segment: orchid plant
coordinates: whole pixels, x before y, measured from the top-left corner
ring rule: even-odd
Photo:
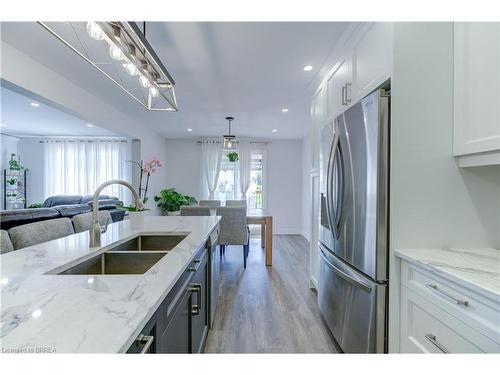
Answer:
[[[145,205],[148,200],[148,196],[147,196],[149,184],[150,176],[158,170],[163,164],[158,157],[154,156],[147,160],[145,162],[141,160],[140,162],[134,161],[128,161],[137,165],[140,171],[138,193],[140,198]],[[127,211],[135,212],[137,210],[135,206],[122,206],[121,208]],[[143,182],[144,178],[145,180],[144,185]]]

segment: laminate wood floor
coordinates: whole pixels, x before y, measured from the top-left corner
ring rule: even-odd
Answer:
[[[316,293],[309,288],[309,255],[308,242],[301,235],[274,235],[273,240],[273,267],[264,267],[264,251],[260,246],[260,236],[251,237],[251,246],[246,270],[243,266],[243,251],[241,246],[228,246],[221,267],[221,284],[214,327],[209,332],[205,346],[205,353],[335,353],[336,349],[329,331],[320,317]]]

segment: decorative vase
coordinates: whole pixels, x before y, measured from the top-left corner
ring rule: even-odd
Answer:
[[[168,216],[180,216],[180,210],[178,211],[168,212]]]
[[[145,211],[130,211],[129,214],[130,225],[132,229],[142,229],[144,225],[144,221]]]

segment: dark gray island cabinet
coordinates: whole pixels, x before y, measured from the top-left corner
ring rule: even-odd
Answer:
[[[205,247],[201,248],[165,299],[128,350],[127,353],[202,353],[209,326],[210,271],[210,263],[209,258],[212,253],[211,249],[217,238],[218,232],[218,227],[211,235]]]

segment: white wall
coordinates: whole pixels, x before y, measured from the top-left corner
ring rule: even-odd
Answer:
[[[165,138],[157,133],[147,128],[144,123],[138,121],[124,114],[111,105],[97,93],[91,93],[78,86],[78,76],[74,77],[71,81],[47,67],[37,62],[36,57],[31,57],[2,41],[1,45],[2,55],[1,53],[2,78],[50,101],[59,104],[88,122],[97,124],[118,134],[123,134],[131,138],[140,139],[141,143],[140,155],[143,160],[156,155],[161,159],[165,160]],[[150,198],[165,187],[166,173],[165,168],[161,168],[157,174],[150,180]],[[155,208],[154,202],[151,198],[147,206],[158,212]],[[126,95],[117,89],[117,95]]]
[[[166,186],[170,188],[174,188],[180,193],[194,196],[198,201],[201,197],[201,146],[192,140],[175,140],[169,139],[166,143],[165,169],[166,171]]]
[[[453,42],[453,25],[449,23],[410,24],[396,24],[394,66],[394,74],[392,86],[391,213],[392,248],[500,247],[500,167],[459,168],[452,156]]]
[[[302,140],[274,140],[267,145],[266,161],[266,172],[267,206],[273,216],[273,228],[275,233],[286,233],[303,234],[303,204],[302,197],[303,181]],[[182,140],[168,139],[166,143],[166,175],[167,186],[176,188],[181,193],[192,195],[199,199],[201,192],[201,146],[190,140]]]
[[[28,182],[27,185],[27,204],[28,206],[34,203],[42,203],[47,197],[44,196],[44,183],[43,179],[44,171],[44,149],[43,144],[38,141],[40,140],[23,138],[18,142],[18,152],[21,158],[22,163],[24,167],[29,169],[27,177]]]
[[[1,147],[0,152],[0,166],[2,175],[2,179],[0,200],[1,201],[0,206],[1,209],[4,209],[3,194],[3,170],[8,168],[8,164],[10,157],[12,153],[18,154],[18,146],[19,138],[3,134],[0,134],[0,143]]]
[[[11,136],[4,134],[0,134],[1,151],[0,154],[0,163],[3,174],[3,169],[8,168],[8,164],[10,157],[12,153],[17,154],[18,152],[18,143],[21,138]]]
[[[273,140],[267,147],[267,206],[273,216],[273,222],[275,233],[288,233],[303,234],[302,221],[302,188],[303,180],[302,157],[302,140]]]
[[[302,210],[302,221],[303,235],[306,239],[310,241],[311,219],[312,208],[311,185],[311,167],[312,163],[311,158],[311,142],[310,135],[302,140]]]

